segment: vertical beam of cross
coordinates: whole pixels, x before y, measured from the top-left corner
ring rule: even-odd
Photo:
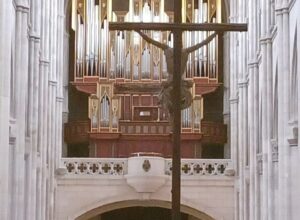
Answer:
[[[181,88],[181,68],[183,64],[181,63],[182,45],[182,31],[216,31],[222,33],[226,31],[247,31],[247,24],[218,24],[214,23],[196,24],[186,24],[182,23],[182,0],[174,0],[174,24],[166,23],[132,23],[128,22],[118,23],[110,22],[110,30],[133,30],[137,31],[142,30],[155,30],[164,31],[168,30],[173,31],[174,40],[173,51],[174,62],[173,65],[174,69],[173,78],[173,90],[172,94],[173,112],[173,129],[172,142],[173,146],[172,165],[172,220],[180,220],[181,216],[180,208],[181,200],[180,202],[181,194],[181,181],[180,177],[181,171],[181,155],[180,151],[181,145],[181,106],[180,102],[181,98],[180,92]]]
[[[174,53],[173,55],[174,59],[174,64],[173,87],[172,97],[173,109],[173,133],[172,137],[173,141],[172,166],[172,220],[180,220],[180,210],[181,186],[181,179],[180,175],[181,169],[181,134],[181,113],[180,98],[177,97],[181,97],[181,67],[182,37],[182,30],[174,30],[173,33],[174,39],[173,43]],[[174,0],[174,24],[181,24],[182,20],[182,11],[181,13],[182,5],[182,0]]]

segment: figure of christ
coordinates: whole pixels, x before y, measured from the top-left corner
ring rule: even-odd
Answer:
[[[144,40],[150,44],[152,44],[159,48],[160,48],[164,51],[166,58],[168,77],[167,81],[162,84],[162,89],[159,95],[159,103],[163,108],[168,109],[170,113],[172,113],[171,92],[173,88],[172,83],[174,71],[173,62],[173,55],[174,57],[173,49],[167,45],[159,42],[151,38],[141,31],[137,31]],[[182,80],[181,87],[181,109],[187,108],[191,105],[192,101],[192,95],[189,89],[191,88],[192,84],[188,81],[184,80],[184,74],[186,67],[188,59],[189,54],[209,43],[217,34],[215,32],[201,42],[193,46],[186,48],[182,48],[181,63],[182,63],[180,72]]]

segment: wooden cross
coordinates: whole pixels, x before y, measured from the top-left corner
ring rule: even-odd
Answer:
[[[229,31],[247,31],[247,24],[220,24],[214,23],[192,24],[188,24],[182,23],[182,16],[181,12],[182,8],[182,0],[174,0],[174,23],[134,23],[124,22],[120,23],[116,22],[110,22],[109,27],[110,30],[118,30],[139,31],[143,30],[172,31],[174,36],[174,60],[173,65],[174,69],[173,78],[173,86],[172,103],[174,103],[173,110],[173,131],[172,140],[173,144],[172,165],[172,220],[180,220],[180,178],[181,166],[180,145],[181,137],[180,139],[181,131],[181,106],[178,99],[181,97],[181,69],[182,65],[181,61],[182,47],[182,33],[185,31],[216,31],[217,33]]]

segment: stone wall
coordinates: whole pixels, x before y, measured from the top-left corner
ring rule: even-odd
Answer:
[[[67,56],[64,56],[67,35],[65,29],[65,2],[58,0],[8,0],[0,2],[0,32],[1,36],[0,45],[0,139],[1,150],[0,159],[1,167],[0,171],[1,177],[0,194],[1,202],[0,219],[6,220],[37,219],[37,220],[54,219],[55,208],[54,204],[56,183],[55,178],[55,170],[61,157],[62,141],[63,81]]]

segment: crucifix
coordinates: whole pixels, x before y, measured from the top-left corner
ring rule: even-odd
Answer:
[[[149,37],[144,33],[139,30],[138,32],[145,41],[156,46],[164,51],[166,58],[168,77],[167,81],[162,83],[162,89],[159,95],[159,100],[160,104],[163,108],[168,110],[172,117],[173,112],[173,108],[174,104],[169,99],[171,98],[171,94],[173,89],[173,81],[174,67],[173,63],[174,57],[174,49],[166,44],[163,44],[157,41],[156,41]],[[184,74],[189,54],[209,43],[216,35],[216,33],[212,33],[208,38],[197,44],[188,48],[182,49],[181,58],[181,68],[180,72],[181,78],[181,96],[179,100],[181,110],[187,108],[191,105],[192,101],[192,96],[189,90],[192,84],[184,80]],[[178,98],[177,101],[178,103]]]
[[[169,107],[172,109],[173,130],[172,139],[173,148],[172,157],[172,220],[180,220],[180,184],[181,162],[180,150],[181,120],[182,98],[183,90],[187,87],[180,85],[185,82],[182,78],[183,71],[186,64],[187,59],[185,59],[189,53],[189,49],[182,49],[182,33],[185,31],[214,31],[218,34],[227,31],[247,31],[247,24],[233,24],[211,23],[194,24],[186,23],[182,23],[182,0],[174,0],[174,23],[134,23],[124,22],[120,23],[116,22],[112,22],[108,25],[110,30],[118,30],[122,31],[126,30],[131,31],[136,31],[140,33],[144,39],[155,45],[155,42],[148,38],[147,35],[143,34],[142,30],[171,31],[173,32],[174,40],[174,45],[172,50],[162,44],[157,44],[157,46],[165,50],[166,58],[170,57],[167,63],[167,70],[173,73],[168,72],[171,85],[166,86],[171,89],[171,99],[172,106]],[[205,43],[209,43],[210,36]],[[191,46],[190,50],[193,50]],[[196,47],[200,45],[195,45]],[[190,104],[188,100],[188,104]]]

